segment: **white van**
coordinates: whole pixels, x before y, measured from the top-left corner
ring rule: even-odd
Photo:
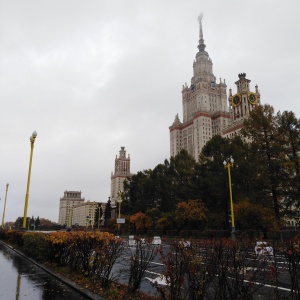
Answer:
[[[154,236],[152,241],[152,245],[161,245],[162,242],[160,236]]]
[[[136,246],[136,240],[135,240],[133,235],[130,235],[128,241],[128,246]]]
[[[274,252],[273,253],[273,248],[270,246],[268,246],[267,242],[263,241],[257,241],[256,244],[254,251],[257,256],[262,256],[264,255],[273,256]]]

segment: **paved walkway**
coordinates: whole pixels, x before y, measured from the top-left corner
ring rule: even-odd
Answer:
[[[83,300],[87,299],[92,300],[104,300],[104,299],[92,293],[66,278],[48,269],[29,258],[10,246],[0,241],[0,299],[4,299],[8,300],[12,299],[21,300],[25,299],[32,300]]]

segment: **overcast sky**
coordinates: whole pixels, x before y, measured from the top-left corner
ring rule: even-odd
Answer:
[[[213,62],[213,68],[215,76],[226,80],[227,87],[236,91],[234,82],[238,80],[238,73],[245,72],[251,81],[251,91],[258,84],[261,95],[261,102],[271,104],[276,111],[292,111],[300,118],[299,90],[300,74],[300,17],[300,0],[281,1],[267,0],[242,1],[238,0],[188,0],[89,0],[25,0],[0,0],[0,134],[1,138],[0,157],[0,218],[3,211],[6,183],[9,182],[5,221],[13,221],[19,216],[23,216],[30,151],[29,137],[35,129],[38,134],[34,147],[28,210],[28,216],[38,216],[58,222],[59,202],[65,190],[80,190],[85,200],[106,202],[110,193],[110,175],[114,168],[114,159],[123,145],[131,157],[131,169],[132,173],[153,167],[169,158],[169,128],[178,112],[182,121],[181,90],[184,83],[190,84],[193,61],[197,52],[199,35],[198,14],[203,11],[203,31],[206,48]]]

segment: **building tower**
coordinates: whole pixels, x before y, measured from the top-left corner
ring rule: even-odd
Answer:
[[[125,180],[130,178],[133,176],[130,172],[130,157],[129,153],[127,158],[126,156],[126,152],[125,147],[121,147],[121,149],[119,152],[119,156],[118,158],[116,154],[115,163],[115,167],[114,172],[111,173],[111,196],[110,196],[112,208],[116,206],[116,200],[117,200],[119,196],[118,195],[119,191],[123,191],[123,185]]]
[[[243,123],[255,106],[260,104],[260,95],[257,84],[255,87],[255,92],[250,92],[250,82],[252,81],[246,78],[246,73],[240,73],[238,76],[239,80],[235,82],[237,91],[236,94],[232,95],[232,91],[233,90],[229,89],[229,94],[228,101],[230,109],[230,122],[227,128],[224,129],[222,136],[229,138],[239,133],[239,132],[243,126]]]
[[[182,89],[183,122],[181,122],[177,113],[173,124],[169,127],[170,133],[170,155],[174,156],[184,149],[197,160],[204,145],[215,135],[221,135],[223,130],[228,126],[230,119],[230,115],[228,111],[226,87],[226,83],[220,79],[219,83],[216,82],[216,78],[213,73],[213,64],[205,48],[202,25],[202,14],[198,17],[199,25],[199,41],[197,54],[193,64],[193,74],[190,87],[185,83]]]
[[[73,208],[76,205],[83,203],[85,199],[81,197],[81,191],[65,191],[63,196],[60,200],[59,213],[59,217],[58,224],[60,225],[64,225],[71,226],[72,222]]]

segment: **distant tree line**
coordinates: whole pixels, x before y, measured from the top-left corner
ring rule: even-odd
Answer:
[[[37,217],[32,216],[31,218],[29,217],[26,218],[26,229],[33,230],[54,230],[62,228],[56,223],[48,219]],[[18,217],[11,227],[13,227],[11,229],[19,230],[22,229],[23,223],[23,217]]]

